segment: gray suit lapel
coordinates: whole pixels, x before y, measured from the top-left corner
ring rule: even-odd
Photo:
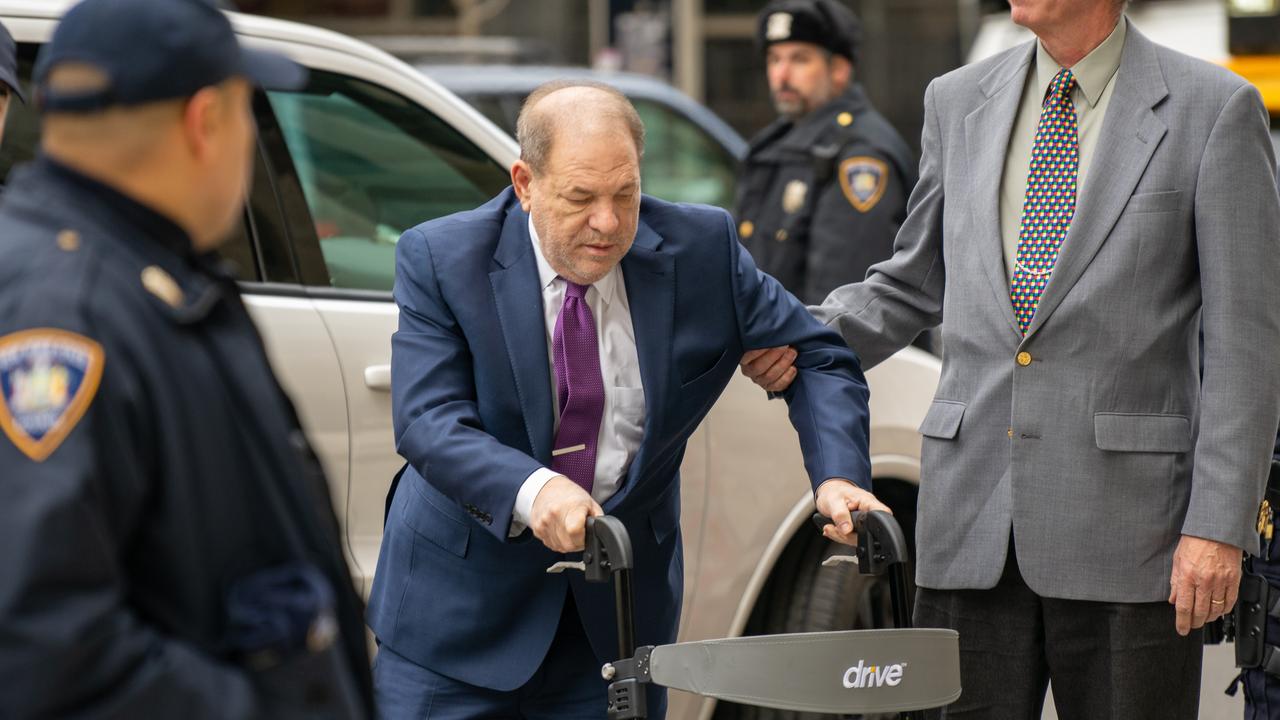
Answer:
[[[968,185],[974,195],[969,207],[981,260],[997,305],[1014,332],[1019,332],[1012,308],[1004,263],[1002,236],[1000,225],[999,195],[1006,153],[1029,67],[1035,52],[1035,41],[1010,54],[1007,59],[991,70],[980,82],[980,89],[988,100],[965,118],[964,122],[969,172]]]
[[[1168,127],[1152,111],[1169,93],[1153,45],[1130,24],[1113,93],[1089,170],[1083,195],[1078,200],[1076,211],[1051,278],[1042,296],[1027,334],[1028,339],[1046,322],[1094,258],[1117,221]]]

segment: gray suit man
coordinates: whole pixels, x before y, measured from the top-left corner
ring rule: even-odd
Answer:
[[[1254,525],[1280,412],[1280,214],[1267,116],[1258,93],[1241,78],[1148,41],[1122,17],[1123,0],[1012,0],[1013,20],[1034,30],[1039,39],[937,79],[926,90],[920,178],[890,259],[871,268],[866,281],[836,289],[816,312],[872,367],[945,318],[943,370],[936,398],[920,429],[924,437],[918,525],[917,622],[961,631],[963,695],[946,717],[1038,718],[1048,679],[1063,718],[1195,718],[1200,680],[1200,627],[1234,605],[1241,550],[1257,551]],[[744,372],[771,390],[786,385],[791,374],[780,351],[744,359]],[[1204,324],[1203,381],[1196,334]]]

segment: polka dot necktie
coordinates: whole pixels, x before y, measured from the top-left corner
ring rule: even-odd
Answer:
[[[1063,69],[1051,81],[1043,106],[1034,142],[1020,227],[1015,267],[1010,290],[1010,296],[1021,332],[1025,335],[1033,319],[1041,297],[1054,269],[1061,244],[1067,233],[1075,211],[1079,155],[1077,119],[1070,95],[1077,82],[1069,69]]]
[[[560,422],[553,447],[552,470],[569,478],[590,493],[593,487],[599,430],[604,410],[604,387],[599,354],[596,325],[585,295],[590,286],[579,285],[566,280],[564,301],[553,331],[553,355],[559,405],[561,409]]]

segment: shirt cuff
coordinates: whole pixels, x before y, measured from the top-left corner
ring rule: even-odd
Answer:
[[[530,521],[534,502],[538,494],[549,480],[561,474],[547,468],[539,468],[528,476],[518,492],[513,509],[511,525],[508,536],[515,537],[522,533],[527,527]]]

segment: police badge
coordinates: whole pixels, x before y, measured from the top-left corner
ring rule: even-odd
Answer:
[[[807,195],[808,188],[807,184],[799,180],[792,180],[785,185],[782,197],[782,206],[784,211],[788,214],[794,214],[803,208]]]
[[[770,15],[767,20],[766,37],[768,41],[774,42],[788,39],[791,35],[791,30],[793,21],[793,17],[790,13],[778,12]]]
[[[887,164],[881,160],[873,157],[860,156],[846,159],[840,164],[838,174],[842,190],[853,207],[863,213],[870,211],[880,200],[887,186],[888,172]]]
[[[0,337],[0,428],[19,450],[36,462],[42,462],[58,447],[87,411],[100,382],[103,369],[103,350],[99,344],[79,334],[51,328],[41,328],[23,331]]]

